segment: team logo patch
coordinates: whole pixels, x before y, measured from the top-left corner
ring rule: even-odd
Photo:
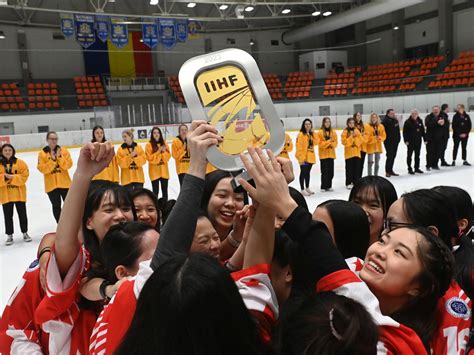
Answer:
[[[33,261],[29,266],[27,272],[30,272],[36,269],[39,265],[39,260],[37,259]]]
[[[467,319],[471,316],[471,311],[469,307],[465,301],[460,298],[456,297],[451,297],[446,303],[446,309],[448,313],[454,317],[459,318],[463,318]]]

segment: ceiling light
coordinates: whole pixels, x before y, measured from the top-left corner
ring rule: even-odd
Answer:
[[[253,39],[250,39],[250,43],[249,41],[250,46],[253,46],[255,43]]]
[[[229,6],[225,4],[221,4],[223,5],[220,5],[219,9],[222,10],[226,10]]]
[[[190,8],[194,8],[196,5],[196,3],[192,2],[191,2],[187,4],[187,7]]]
[[[6,38],[6,37],[3,31],[0,31],[0,39],[2,39],[2,40]]]
[[[248,12],[250,12],[254,10],[254,7],[252,6],[247,6],[246,8],[245,6],[245,11]]]
[[[327,11],[323,13],[323,16],[326,17],[332,15],[332,12],[331,11]]]
[[[115,3],[115,0],[108,0],[109,3]]]
[[[318,16],[322,13],[319,11],[314,11],[312,14],[312,16]]]
[[[291,9],[287,8],[286,8],[282,10],[282,14],[287,14],[291,12]]]
[[[145,42],[143,40],[143,38],[140,38],[139,42],[141,43]]]
[[[398,30],[399,28],[399,26],[395,25],[393,28],[393,30]]]
[[[158,5],[159,1],[160,0],[150,0],[150,5]]]

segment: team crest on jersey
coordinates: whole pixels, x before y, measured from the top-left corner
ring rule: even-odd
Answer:
[[[446,309],[448,313],[454,317],[467,319],[471,316],[471,311],[468,305],[465,301],[460,298],[456,297],[451,297],[446,303]]]
[[[35,270],[39,265],[39,260],[37,259],[33,261],[29,266],[27,270],[27,272],[30,272]]]

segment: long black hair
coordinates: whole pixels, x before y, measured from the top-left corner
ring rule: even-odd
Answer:
[[[158,145],[162,146],[166,146],[161,129],[158,127],[156,126],[152,128],[149,142],[151,143],[153,153],[156,153],[154,152],[158,151]],[[153,135],[154,131],[158,131],[160,135],[160,137],[158,141],[155,140]]]
[[[301,133],[305,134],[307,133],[305,127],[305,123],[309,121],[311,124],[311,129],[309,133],[312,133],[313,128],[313,124],[311,120],[309,118],[305,118],[302,123],[300,130]]]
[[[97,142],[96,138],[95,137],[95,132],[99,129],[100,129],[104,132],[103,141],[98,143],[102,143],[107,141],[105,134],[105,131],[103,127],[99,125],[98,125],[94,127],[92,131],[92,137],[91,141],[92,143]]]
[[[12,162],[16,161],[16,151],[12,144],[6,143],[4,143],[4,144],[0,146],[0,164],[6,165],[9,161]],[[6,147],[8,147],[12,149],[12,157],[9,159],[6,158],[3,154],[3,149]]]
[[[180,255],[165,261],[150,277],[144,286],[139,297],[135,314],[128,331],[116,354],[155,354],[160,355],[177,354],[196,355],[204,354],[208,355],[227,354],[234,355],[262,353],[262,346],[256,325],[245,306],[237,288],[230,275],[214,258],[200,253],[196,253],[188,256]]]

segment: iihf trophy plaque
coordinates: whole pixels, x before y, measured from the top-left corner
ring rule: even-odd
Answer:
[[[187,105],[193,120],[206,120],[217,129],[223,140],[219,145],[209,148],[207,158],[210,163],[221,170],[236,171],[244,168],[239,155],[245,153],[249,146],[258,147],[269,149],[278,154],[283,147],[285,139],[284,127],[281,123],[258,67],[252,56],[243,50],[235,49],[227,49],[191,58],[184,63],[179,72],[179,81]],[[245,172],[234,180],[237,186],[237,178],[249,179]]]

